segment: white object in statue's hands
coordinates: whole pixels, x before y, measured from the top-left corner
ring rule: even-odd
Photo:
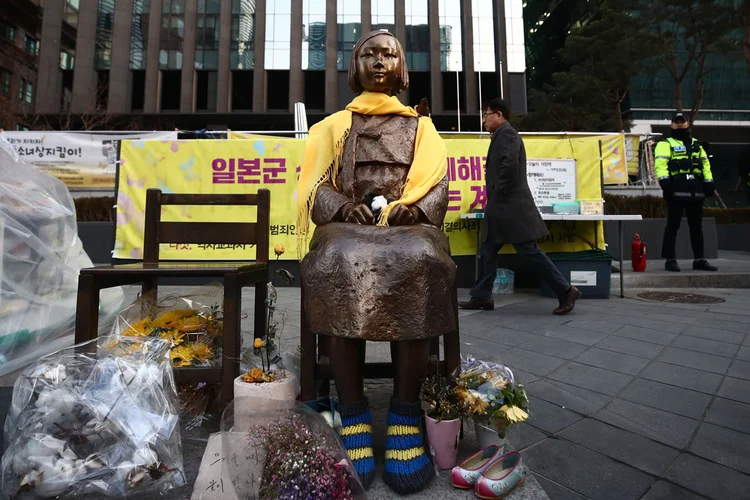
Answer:
[[[371,205],[371,211],[374,213],[379,212],[389,204],[387,200],[384,196],[380,195],[373,198]]]

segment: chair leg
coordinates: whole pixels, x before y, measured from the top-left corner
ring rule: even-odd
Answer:
[[[142,297],[146,295],[151,292],[155,293],[154,294],[154,298],[157,299],[156,295],[158,291],[158,278],[148,277],[143,279],[141,293]]]
[[[242,289],[235,278],[228,274],[224,279],[224,299],[223,320],[224,326],[222,372],[221,381],[221,405],[225,406],[232,401],[234,380],[239,375],[240,353],[240,347],[241,293]]]
[[[459,333],[458,300],[457,290],[455,290],[453,295],[452,306],[455,313],[455,320],[454,331],[444,336],[444,349],[446,374],[452,374],[460,365],[460,338]]]
[[[261,338],[266,335],[268,326],[267,322],[268,320],[267,298],[268,290],[267,282],[265,281],[255,284],[255,297],[254,320],[254,338]]]
[[[325,335],[317,335],[317,354],[316,363],[319,364],[322,360],[330,365],[330,361],[328,353],[328,341]],[[316,369],[316,376],[317,396],[318,398],[330,396],[330,389],[331,381],[327,378],[318,380],[317,371]],[[364,358],[361,362],[364,363]]]
[[[75,328],[75,343],[78,344],[96,338],[98,334],[99,285],[95,277],[90,275],[79,275],[76,315]]]
[[[304,288],[301,288],[300,334],[300,374],[301,396],[303,402],[315,399],[316,395],[316,389],[317,339],[316,335],[310,332],[306,316],[306,311],[304,299]]]

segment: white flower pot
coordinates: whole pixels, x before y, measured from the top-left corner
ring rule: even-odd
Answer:
[[[479,450],[491,445],[497,445],[504,448],[510,448],[506,438],[501,438],[498,434],[497,430],[491,426],[479,421],[475,420],[474,424],[479,448]]]
[[[235,421],[255,414],[293,407],[296,401],[296,378],[290,371],[280,370],[278,379],[273,382],[257,383],[250,383],[243,381],[240,376],[234,380],[234,390],[235,404],[234,409]]]

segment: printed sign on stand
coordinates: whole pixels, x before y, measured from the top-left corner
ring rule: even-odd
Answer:
[[[576,160],[572,159],[527,159],[527,180],[537,207],[550,207],[555,203],[571,203],[577,200]]]

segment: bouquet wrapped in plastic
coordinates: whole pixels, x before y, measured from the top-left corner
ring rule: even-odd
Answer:
[[[219,307],[223,302],[223,288],[217,285],[202,287],[200,293],[186,296],[170,295],[157,298],[157,293],[153,292],[140,297],[119,314],[112,334],[126,337],[163,339],[170,343],[169,357],[174,368],[216,366],[220,364],[223,332],[223,317]]]
[[[72,496],[91,492],[99,496],[126,496],[131,493],[162,492],[185,483],[175,387],[168,355],[170,343],[159,339],[101,337],[87,343],[60,351],[41,359],[24,371],[15,383],[12,404],[3,429],[6,449],[2,459],[2,490],[12,498],[51,498],[60,495]]]
[[[274,500],[356,499],[365,498],[364,490],[342,444],[333,430],[322,416],[304,405],[298,404],[293,408],[257,414],[251,419],[235,420],[236,414],[230,405],[225,411],[222,421],[223,448],[232,485],[238,498],[245,499]]]
[[[522,384],[515,380],[513,373],[508,367],[497,363],[481,361],[470,356],[461,364],[460,371],[456,373],[456,395],[465,412],[486,425],[491,425],[498,433],[500,437],[504,437],[506,429],[513,424],[525,421],[528,417],[528,398]]]
[[[21,160],[8,142],[0,134],[0,375],[18,370],[45,355],[73,344],[78,278],[80,269],[93,266],[78,237],[75,209],[70,193],[61,181],[40,171]],[[107,331],[111,327],[115,314],[121,306],[124,295],[121,288],[110,288],[101,291],[99,329]]]

